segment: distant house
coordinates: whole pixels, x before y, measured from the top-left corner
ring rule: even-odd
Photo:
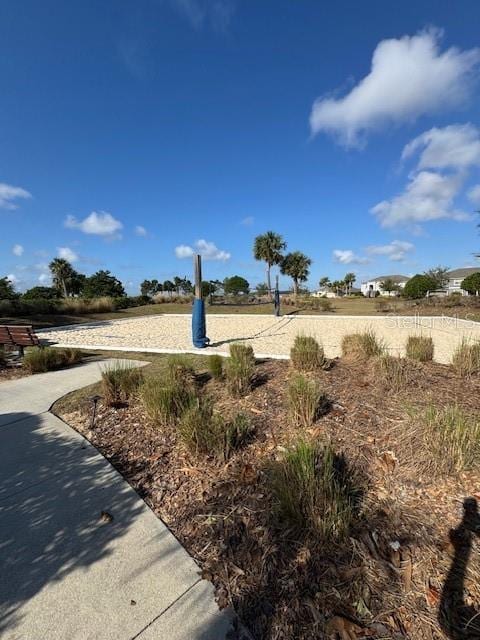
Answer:
[[[381,295],[398,296],[398,291],[388,292],[383,290],[382,286],[384,281],[391,280],[397,285],[399,289],[403,289],[406,283],[409,279],[408,277],[401,275],[384,275],[365,282],[361,283],[361,291],[364,296],[369,297],[375,297],[377,291]]]
[[[319,289],[311,294],[314,297],[334,298],[337,297],[337,296],[334,290],[330,289],[327,287],[320,287]]]
[[[445,290],[447,294],[460,293],[463,295],[468,295],[468,293],[461,289],[461,284],[464,279],[468,276],[480,272],[480,267],[472,267],[468,268],[461,268],[453,270],[447,273],[448,281],[446,285]]]

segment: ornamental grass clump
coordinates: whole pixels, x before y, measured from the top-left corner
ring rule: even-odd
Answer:
[[[326,402],[326,397],[322,392],[317,381],[311,380],[300,374],[297,374],[290,379],[287,394],[289,415],[292,422],[295,426],[302,427],[308,427],[316,420]]]
[[[405,388],[414,380],[415,364],[407,359],[398,356],[394,356],[387,354],[383,354],[373,359],[373,369],[375,379],[383,384],[387,388],[393,391],[399,391]]]
[[[192,406],[196,401],[196,395],[192,388],[184,385],[181,381],[173,381],[160,378],[150,377],[143,384],[140,391],[140,397],[147,415],[151,422],[158,426],[172,426],[176,424],[188,408]]]
[[[420,336],[409,336],[406,345],[406,354],[408,358],[421,362],[433,361],[434,349],[434,345],[432,337]]]
[[[80,350],[76,349],[60,349],[49,347],[33,347],[26,350],[23,362],[23,366],[28,372],[33,374],[46,372],[77,363],[82,360],[82,354]]]
[[[186,356],[179,355],[168,356],[166,363],[166,370],[165,377],[166,383],[174,386],[177,385],[182,385],[190,391],[195,391],[196,381],[195,370],[189,359]]]
[[[470,342],[464,339],[456,349],[452,358],[452,364],[458,374],[463,377],[469,377],[480,373],[480,342]]]
[[[226,361],[224,369],[228,388],[231,394],[237,397],[245,395],[252,389],[255,373],[255,359],[252,346],[235,343],[230,346],[230,356]]]
[[[409,411],[409,420],[398,435],[399,446],[408,460],[419,467],[419,473],[448,475],[480,468],[480,417],[478,413],[468,412],[456,404],[439,407],[432,404],[423,409]]]
[[[183,414],[178,424],[178,433],[186,448],[194,455],[210,456],[220,460],[227,460],[235,450],[244,445],[250,437],[253,431],[250,420],[246,414],[240,413],[230,420],[226,419],[220,414],[214,411],[211,399],[206,397],[196,399]]]
[[[348,334],[343,337],[341,345],[342,356],[352,359],[367,359],[371,357],[382,355],[385,351],[385,346],[383,342],[377,338],[374,332],[368,329],[367,331],[359,333]]]
[[[344,457],[336,454],[331,445],[321,445],[300,440],[285,452],[283,458],[272,465],[268,472],[269,483],[275,502],[276,513],[280,525],[290,529],[300,536],[310,534],[323,542],[343,540],[348,534],[354,518],[361,491],[355,484],[355,475],[348,469]]]
[[[209,355],[208,362],[208,368],[209,372],[213,379],[220,380],[223,378],[223,367],[224,363],[223,361],[223,357],[217,354]]]
[[[291,362],[294,368],[303,371],[313,371],[322,367],[325,363],[325,357],[323,348],[313,337],[309,336],[297,335],[290,353]]]
[[[118,361],[107,365],[102,369],[101,392],[106,404],[110,406],[119,406],[128,402],[132,396],[136,393],[143,381],[143,372],[138,368],[132,365],[127,361]]]

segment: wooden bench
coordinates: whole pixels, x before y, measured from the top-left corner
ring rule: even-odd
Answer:
[[[7,347],[18,347],[20,354],[23,355],[24,348],[30,346],[39,346],[40,342],[38,337],[35,333],[32,326],[12,325],[0,325],[0,346]]]

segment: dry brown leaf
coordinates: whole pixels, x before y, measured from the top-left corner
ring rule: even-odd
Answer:
[[[104,523],[111,523],[113,520],[114,519],[112,515],[106,511],[101,511],[100,517],[100,521]]]
[[[436,609],[440,601],[440,592],[433,586],[431,585],[426,588],[426,599],[428,606]]]
[[[382,466],[387,473],[391,473],[394,471],[398,461],[395,455],[392,451],[386,451],[381,454],[380,461]]]
[[[331,640],[336,640],[337,638],[340,640],[357,640],[363,629],[351,621],[341,616],[335,616],[326,624],[326,632]]]

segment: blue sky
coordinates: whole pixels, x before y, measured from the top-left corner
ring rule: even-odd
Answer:
[[[359,281],[371,275],[416,272],[440,263],[452,267],[473,265],[480,243],[472,213],[480,207],[480,4],[475,0],[414,2],[354,2],[211,0],[152,0],[97,2],[3,1],[0,8],[0,274],[12,276],[19,290],[49,281],[45,265],[58,254],[73,260],[76,268],[86,273],[108,267],[135,293],[141,279],[191,275],[191,253],[198,247],[205,257],[204,276],[210,279],[242,274],[254,285],[264,279],[264,267],[252,259],[253,236],[271,228],[283,234],[290,250],[302,250],[313,259],[310,283],[313,287],[324,274],[336,279],[353,270]]]

